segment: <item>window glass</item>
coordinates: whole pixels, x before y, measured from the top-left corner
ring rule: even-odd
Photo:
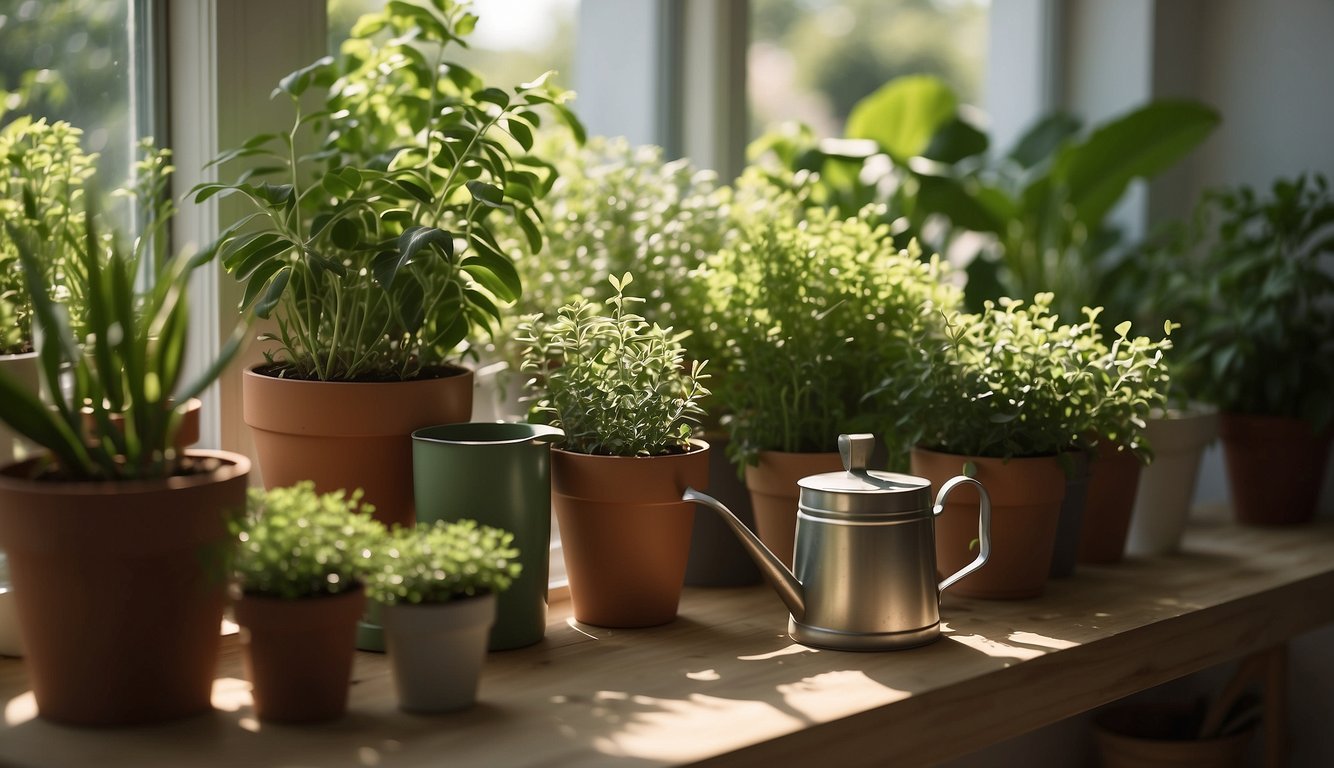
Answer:
[[[572,68],[578,0],[474,0],[472,10],[478,17],[476,28],[468,40],[469,49],[456,49],[450,52],[450,59],[475,71],[487,84],[505,88],[528,81],[548,70],[556,70],[559,74],[557,81],[568,88],[574,83]],[[328,0],[329,49],[335,52],[361,14],[383,8],[386,0]]]
[[[132,41],[137,20],[143,21],[132,0],[0,0],[0,83],[7,115],[30,114],[53,121],[64,120],[83,130],[83,149],[99,154],[98,168],[104,190],[119,186],[128,176],[134,146],[140,134],[152,134],[151,130],[140,130],[136,119],[148,90],[135,80],[149,70],[134,62]]]
[[[980,104],[986,48],[986,23],[990,0],[751,0],[751,40],[747,57],[751,137],[781,121],[795,120],[808,124],[821,136],[841,136],[849,112],[857,102],[894,77],[912,74],[932,74],[953,85],[963,103]]]

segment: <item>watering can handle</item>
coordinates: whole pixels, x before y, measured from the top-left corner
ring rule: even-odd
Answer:
[[[938,587],[938,591],[942,592],[966,576],[981,568],[989,559],[991,551],[990,533],[991,505],[988,493],[981,483],[972,478],[960,475],[949,480],[940,488],[933,510],[933,515],[938,516],[943,512],[943,505],[946,498],[954,489],[963,484],[970,484],[976,486],[980,498],[979,513],[979,533],[980,551],[978,557],[966,566],[942,581]]]

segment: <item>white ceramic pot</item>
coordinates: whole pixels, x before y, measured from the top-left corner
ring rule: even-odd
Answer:
[[[424,713],[449,712],[468,708],[476,702],[481,667],[486,655],[490,629],[496,617],[496,599],[493,594],[479,597],[434,604],[400,604],[383,606],[381,616],[386,647],[401,708],[406,711]]]
[[[1194,495],[1203,450],[1218,436],[1218,412],[1211,407],[1191,404],[1185,411],[1171,410],[1165,413],[1156,413],[1149,421],[1145,435],[1154,455],[1153,461],[1141,472],[1127,543],[1127,553],[1134,555],[1160,555],[1176,551],[1179,547]]]

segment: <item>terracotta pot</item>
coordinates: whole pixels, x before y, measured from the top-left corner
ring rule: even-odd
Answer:
[[[243,378],[243,418],[251,428],[265,488],[284,487],[306,479],[314,481],[317,492],[362,488],[365,501],[376,506],[375,517],[385,523],[411,526],[414,521],[411,432],[422,427],[468,421],[471,413],[472,373],[462,368],[447,377],[400,382],[321,382],[284,379],[262,374],[263,365],[247,369]]]
[[[183,450],[199,442],[201,432],[202,401],[197,398],[191,398],[187,403],[176,435],[172,445],[179,450]],[[95,431],[97,427],[90,409],[84,408],[84,415],[85,429],[89,432]],[[110,420],[113,425],[123,432],[124,424],[124,417],[121,413],[110,414]]]
[[[760,583],[761,577],[758,568],[737,537],[717,513],[701,505],[697,505],[685,578],[686,586],[715,587],[747,586]],[[725,434],[709,435],[709,494],[732,510],[741,521],[753,531],[755,526],[749,495],[735,465],[728,459],[725,448],[728,438]]]
[[[1215,409],[1202,406],[1191,406],[1188,410],[1159,413],[1149,420],[1144,435],[1153,452],[1152,463],[1142,468],[1127,540],[1127,552],[1133,555],[1161,555],[1178,551],[1193,499],[1204,449],[1218,436],[1218,415]]]
[[[1081,534],[1088,495],[1089,465],[1088,454],[1083,450],[1072,450],[1064,453],[1063,466],[1066,471],[1066,492],[1062,502],[1053,554],[1050,576],[1059,578],[1069,576],[1073,573],[1078,559]]]
[[[694,440],[695,449],[685,454],[651,457],[618,457],[587,455],[553,448],[551,457],[552,499],[559,525],[574,615],[578,621],[603,627],[646,627],[668,623],[676,617],[689,551],[695,505],[680,500],[686,487],[708,488],[708,444]]]
[[[40,377],[37,352],[12,355],[0,355],[0,374],[18,383],[30,392],[37,393],[40,387]],[[26,440],[10,429],[4,422],[0,421],[0,466],[25,459],[33,452]]]
[[[298,723],[328,721],[342,716],[346,711],[357,621],[362,614],[366,600],[364,589],[359,586],[352,590],[333,595],[323,595],[300,599],[283,599],[244,594],[234,604],[234,616],[239,625],[245,675],[251,682],[255,714],[262,721]]]
[[[1239,523],[1251,525],[1285,525],[1309,523],[1314,516],[1330,449],[1332,430],[1317,435],[1304,421],[1296,419],[1223,413],[1220,418],[1220,431],[1234,515]]]
[[[1200,723],[1200,713],[1192,707],[1178,704],[1138,703],[1118,705],[1103,711],[1095,717],[1094,728],[1101,768],[1239,768],[1247,764],[1247,745],[1256,730],[1253,726],[1234,734],[1208,739],[1195,739]]]
[[[756,532],[766,546],[791,570],[793,561],[799,493],[797,482],[804,477],[843,469],[840,453],[797,453],[774,451],[764,451],[759,454],[758,464],[745,467],[746,485],[750,492]]]
[[[968,461],[976,465],[974,476],[987,490],[992,500],[991,557],[987,564],[951,588],[956,595],[994,599],[1015,599],[1035,597],[1043,593],[1051,564],[1061,505],[1066,490],[1066,476],[1057,456],[1003,459],[953,455],[914,447],[911,457],[912,473],[930,480],[935,489],[962,471]],[[960,487],[952,494],[941,515],[936,518],[936,540],[937,566],[941,574],[953,573],[975,559],[977,552],[971,544],[977,537],[977,492],[968,487]]]
[[[1100,440],[1094,454],[1090,457],[1087,497],[1079,544],[1079,561],[1084,563],[1105,564],[1120,562],[1123,558],[1142,465],[1137,457],[1128,450],[1118,450],[1116,445],[1106,440]]]
[[[495,594],[441,603],[384,605],[382,611],[388,656],[401,710],[414,712],[433,713],[456,711],[472,706],[476,701],[481,671],[487,652],[488,636],[497,612]]]
[[[219,642],[219,627],[226,596],[225,559],[231,540],[227,519],[244,511],[249,460],[237,454],[194,450],[187,455],[221,462],[215,472],[156,481],[105,483],[43,482],[26,479],[32,463],[15,464],[0,470],[0,544],[7,552],[27,659],[26,666],[41,717],[76,725],[116,725],[155,722],[208,711]]]

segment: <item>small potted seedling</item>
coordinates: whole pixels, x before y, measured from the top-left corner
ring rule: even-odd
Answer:
[[[414,712],[448,712],[467,708],[476,701],[481,666],[486,653],[490,629],[496,618],[496,594],[507,589],[520,572],[511,532],[480,525],[470,519],[451,522],[440,521],[411,528],[396,527],[375,551],[375,566],[368,583],[372,598],[383,604],[381,617],[387,649],[401,709]]]
[[[236,526],[239,543],[234,565],[237,597],[233,611],[240,627],[246,676],[252,681],[255,712],[261,720],[283,722],[314,722],[334,719],[345,713],[357,622],[365,605],[364,579],[371,562],[371,548],[386,534],[383,526],[372,518],[373,507],[361,503],[361,491],[316,494],[313,482],[305,481],[293,486],[263,491],[251,488],[247,515]]]

